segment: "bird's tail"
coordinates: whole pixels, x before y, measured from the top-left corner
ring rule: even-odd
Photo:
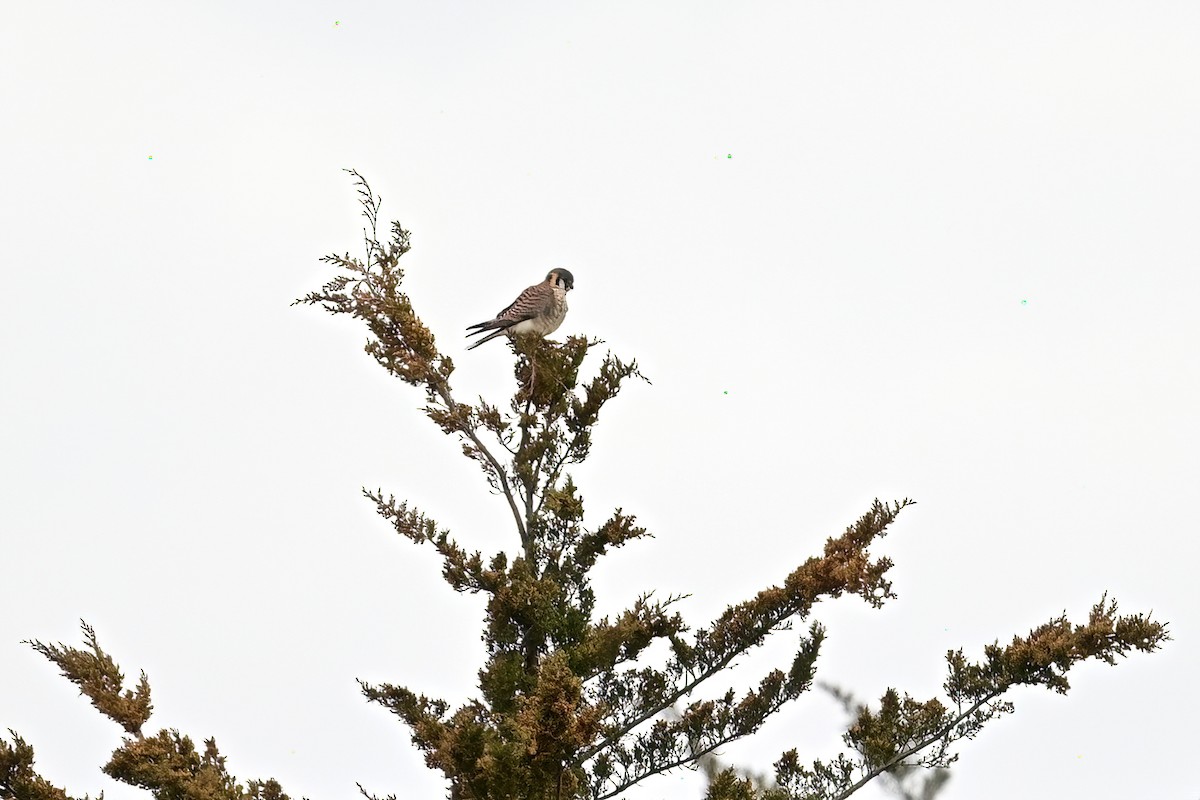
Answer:
[[[500,336],[507,332],[507,327],[495,330],[488,335],[474,342],[466,348],[469,350],[473,349],[490,340]],[[468,336],[484,332],[481,330],[471,334],[468,334]]]

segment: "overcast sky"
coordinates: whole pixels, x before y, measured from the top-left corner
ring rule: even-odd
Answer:
[[[511,391],[511,353],[499,342],[465,353],[464,327],[489,317],[556,265],[577,277],[562,335],[587,334],[640,363],[653,385],[631,383],[603,414],[590,461],[574,471],[594,526],[620,505],[657,534],[610,557],[595,571],[602,613],[616,613],[646,589],[693,594],[681,610],[696,625],[784,576],[880,499],[916,498],[876,551],[893,557],[896,600],[879,612],[852,598],[821,605],[814,616],[830,628],[818,676],[873,701],[889,684],[923,699],[940,691],[946,650],[1008,640],[1064,611],[1081,623],[1106,589],[1127,612],[1152,611],[1175,635],[1160,653],[1073,670],[1071,694],[1015,690],[1016,711],[965,745],[943,800],[1196,798],[1200,598],[1195,577],[1199,433],[1200,7],[1190,2],[804,2],[9,3],[0,28],[0,201],[5,302],[0,403],[0,721],[36,746],[38,769],[74,794],[129,800],[146,796],[99,773],[121,734],[21,639],[79,643],[83,617],[130,676],[148,672],[156,711],[147,728],[175,727],[199,740],[214,736],[239,779],[276,777],[294,798],[354,798],[356,785],[410,799],[445,796],[397,718],[361,699],[355,679],[394,682],[459,704],[475,692],[483,598],[456,595],[441,581],[438,558],[391,533],[358,490],[376,486],[418,505],[470,549],[516,551],[512,521],[477,469],[419,411],[421,393],[389,377],[362,352],[366,329],[290,303],[331,276],[320,255],[361,250],[361,221],[346,167],[360,169],[413,236],[405,289],[455,365],[455,392],[503,403]],[[792,745],[808,759],[833,756],[846,721],[834,700],[816,691],[775,716],[757,739],[724,749],[726,758],[761,770]],[[714,688],[746,685],[791,656],[796,634],[783,634]],[[648,781],[630,799],[697,799],[703,782],[687,771]]]

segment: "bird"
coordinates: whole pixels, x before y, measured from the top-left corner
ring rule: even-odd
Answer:
[[[566,295],[574,287],[574,277],[568,269],[559,268],[550,271],[543,281],[527,288],[507,307],[498,313],[494,319],[469,326],[467,337],[493,331],[470,345],[468,351],[502,334],[515,335],[537,334],[544,337],[555,331],[563,322],[568,309]]]

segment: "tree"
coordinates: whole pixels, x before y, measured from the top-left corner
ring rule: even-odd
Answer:
[[[571,336],[560,344],[536,339],[514,339],[516,390],[506,412],[482,400],[470,405],[452,395],[453,366],[400,288],[404,275],[398,261],[410,249],[410,234],[394,221],[387,241],[378,239],[379,201],[359,173],[353,171],[365,219],[365,260],[333,254],[322,259],[340,272],[320,289],[296,301],[364,321],[370,333],[365,349],[387,372],[424,392],[424,413],[478,465],[490,487],[505,496],[517,554],[468,552],[429,516],[379,489],[362,492],[397,533],[440,554],[444,580],[456,591],[486,595],[486,662],[479,671],[479,696],[458,708],[400,685],[361,683],[363,694],[403,719],[430,767],[443,771],[453,800],[611,798],[651,776],[685,766],[710,765],[707,800],[823,800],[845,798],[877,776],[953,764],[952,745],[975,736],[987,722],[1014,709],[1001,698],[1014,685],[1041,685],[1065,694],[1069,668],[1091,657],[1113,664],[1132,649],[1152,653],[1168,638],[1165,625],[1142,615],[1118,616],[1116,603],[1102,596],[1084,624],[1072,624],[1064,614],[1005,645],[989,645],[979,661],[969,661],[961,650],[947,654],[946,699],[918,700],[890,688],[875,711],[861,705],[843,738],[849,752],[805,764],[794,749],[780,755],[773,776],[754,776],[718,764],[712,756],[722,745],[755,733],[769,716],[812,687],[825,630],[813,621],[799,640],[791,663],[768,673],[752,689],[706,692],[736,658],[809,617],[816,603],[852,593],[877,608],[895,597],[887,574],[893,562],[871,556],[869,549],[912,501],[875,502],[862,516],[776,585],[731,606],[715,620],[692,629],[677,611],[680,595],[657,599],[647,592],[617,617],[597,619],[589,573],[602,556],[650,534],[620,507],[596,528],[584,527],[584,503],[567,468],[587,459],[601,410],[630,378],[642,378],[636,363],[605,353],[593,378],[580,380],[582,366],[599,341]],[[174,729],[143,736],[151,710],[149,685],[144,673],[135,690],[123,690],[123,676],[85,623],[87,650],[30,642],[127,732],[105,772],[166,798],[287,798],[273,780],[236,783],[211,738],[202,753]],[[0,742],[0,797],[62,799],[67,795],[33,772],[33,749],[14,732],[12,745]],[[669,646],[666,659],[650,664],[647,649],[658,641]]]

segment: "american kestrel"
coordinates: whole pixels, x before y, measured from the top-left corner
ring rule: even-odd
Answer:
[[[531,286],[522,292],[514,302],[497,314],[494,319],[470,326],[468,336],[480,334],[489,331],[494,331],[466,348],[472,349],[502,334],[517,335],[536,334],[544,337],[555,331],[564,321],[567,310],[566,293],[573,289],[574,279],[570,271],[561,268],[550,271],[543,282]]]

